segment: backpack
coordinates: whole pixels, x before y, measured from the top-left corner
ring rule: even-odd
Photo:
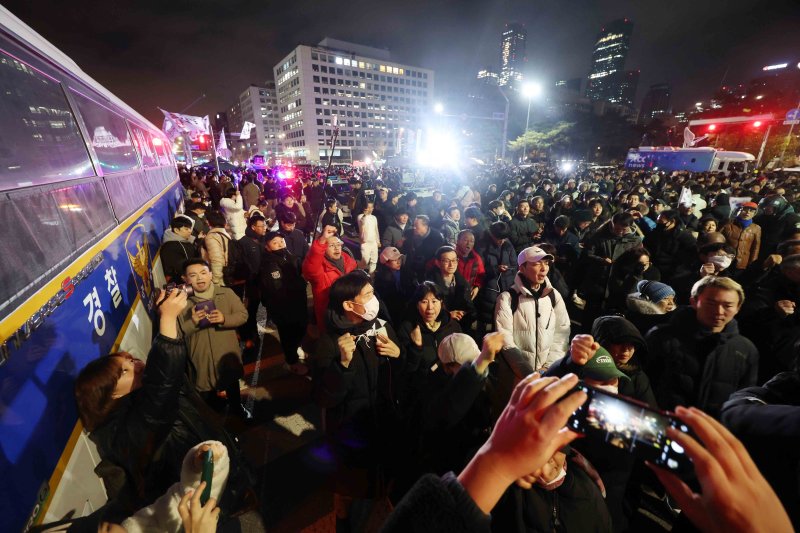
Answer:
[[[519,305],[520,294],[516,290],[510,289],[512,290],[504,291],[510,293],[511,302],[511,306],[512,316],[516,311]],[[550,300],[552,308],[555,309],[556,304],[555,293],[555,289],[551,289],[547,296]]]
[[[226,286],[234,285],[246,281],[249,277],[249,268],[245,259],[241,243],[226,236],[223,236],[223,246],[226,259],[226,263],[223,269],[223,280]]]

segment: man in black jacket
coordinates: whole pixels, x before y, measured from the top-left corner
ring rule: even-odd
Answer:
[[[661,273],[661,280],[667,283],[671,282],[675,274],[681,266],[691,263],[696,253],[696,241],[690,232],[682,228],[677,211],[671,210],[665,210],[658,216],[656,228],[645,236],[643,244],[651,254],[651,259]]]
[[[403,252],[406,257],[406,261],[403,267],[409,269],[412,274],[414,279],[418,282],[424,281],[425,277],[427,263],[434,258],[438,249],[445,244],[442,235],[436,230],[430,227],[430,222],[427,216],[423,215],[418,215],[414,220],[413,226],[411,230],[406,232],[402,249]]]
[[[161,264],[167,281],[180,283],[183,272],[183,262],[201,256],[195,244],[195,238],[192,234],[194,223],[193,219],[187,215],[178,214],[170,222],[170,227],[164,232],[160,253]]]
[[[706,275],[692,287],[691,307],[675,310],[671,322],[654,327],[646,336],[649,354],[649,363],[646,370],[652,381],[657,400],[661,408],[673,410],[677,406],[694,406],[715,417],[719,416],[722,405],[734,391],[756,384],[759,355],[754,343],[739,334],[739,328],[734,318],[744,302],[744,292],[740,285],[729,278]]]
[[[475,319],[475,307],[470,295],[471,288],[465,278],[457,271],[458,257],[454,248],[449,246],[442,246],[437,250],[436,255],[435,267],[427,273],[426,278],[439,286],[444,293],[444,303],[446,308],[450,313],[451,318],[458,321],[462,331],[467,332],[472,331],[470,325]]]
[[[243,256],[244,261],[247,266],[248,276],[245,282],[245,296],[244,300],[248,313],[248,320],[240,329],[240,333],[248,348],[252,348],[255,344],[255,340],[257,336],[257,313],[260,300],[258,277],[264,246],[264,236],[267,231],[267,222],[257,210],[248,220],[248,226],[243,237],[238,240]]]
[[[286,245],[286,249],[293,255],[299,259],[301,264],[304,260],[309,250],[309,245],[303,232],[296,228],[297,219],[295,213],[286,213],[278,218],[279,226],[278,232],[284,237]]]

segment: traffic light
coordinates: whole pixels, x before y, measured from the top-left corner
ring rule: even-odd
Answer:
[[[200,150],[204,150],[208,149],[208,138],[206,135],[202,134],[198,136],[198,146]]]

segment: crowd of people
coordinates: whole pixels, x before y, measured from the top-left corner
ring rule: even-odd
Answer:
[[[159,298],[159,331],[146,364],[127,354],[113,354],[87,365],[76,382],[76,397],[84,427],[98,446],[110,502],[100,516],[131,531],[148,520],[169,531],[234,531],[259,506],[252,476],[225,421],[233,416],[248,425],[259,423],[242,404],[243,364],[259,357],[259,309],[264,308],[279,337],[287,371],[311,380],[314,398],[323,412],[325,440],[333,460],[331,479],[337,531],[363,531],[376,502],[387,499],[395,509],[385,524],[386,531],[653,531],[694,526],[706,531],[789,531],[800,523],[800,380],[798,373],[800,270],[800,179],[782,174],[736,175],[579,170],[568,174],[545,165],[522,169],[508,166],[428,174],[424,189],[408,188],[399,169],[341,169],[335,189],[321,169],[298,170],[290,181],[273,172],[217,175],[196,170],[181,172],[187,202],[165,232],[159,258],[169,284]],[[578,381],[676,413],[702,443],[685,434],[671,434],[694,463],[696,477],[686,482],[628,452],[564,430],[567,419],[585,397],[572,391]],[[225,459],[225,481],[205,507],[185,490],[201,443]]]

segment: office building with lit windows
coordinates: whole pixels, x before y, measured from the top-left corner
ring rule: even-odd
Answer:
[[[506,87],[515,88],[520,86],[523,79],[523,70],[526,59],[526,46],[527,32],[523,25],[514,23],[510,23],[506,25],[501,38],[501,69],[499,74],[498,83],[501,87]]]
[[[246,160],[257,154],[268,156],[278,155],[281,151],[281,134],[277,95],[274,81],[268,81],[262,86],[251,85],[240,94],[238,99],[226,112],[230,131],[226,131],[226,140],[229,148],[232,152],[232,159],[239,161]],[[249,139],[238,139],[245,121],[256,125],[251,130]],[[215,137],[219,136],[219,132],[215,131]]]
[[[648,124],[654,119],[660,116],[667,116],[671,114],[671,89],[669,84],[664,83],[651,85],[644,97],[642,103],[638,122],[641,124]]]
[[[630,45],[633,28],[633,22],[628,19],[618,19],[603,27],[597,37],[592,56],[592,65],[587,84],[586,96],[593,100],[604,100],[612,103],[627,105],[625,100],[630,93],[630,84],[631,78],[625,71],[625,64]],[[635,80],[638,84],[638,72]]]
[[[431,113],[435,71],[394,61],[388,51],[325,37],[317,46],[299,45],[274,67],[284,153],[295,160],[312,162],[328,160],[332,136],[338,123],[339,133],[333,155],[333,161],[348,162],[407,154],[418,135],[423,119]]]
[[[494,69],[490,68],[486,68],[479,71],[476,78],[480,82],[489,85],[498,85],[498,73]]]

